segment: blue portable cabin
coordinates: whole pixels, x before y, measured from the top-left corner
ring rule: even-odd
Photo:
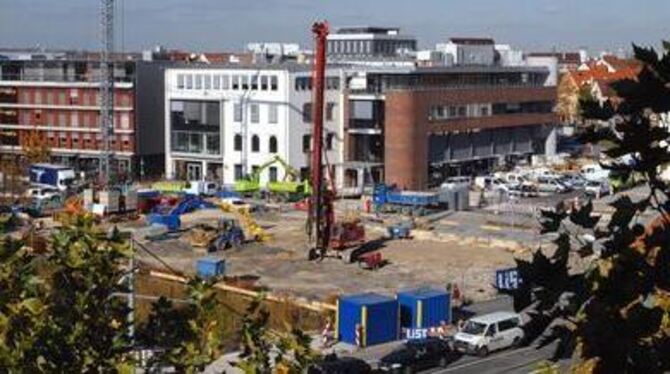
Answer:
[[[198,276],[202,278],[207,278],[219,276],[223,276],[225,273],[225,259],[218,258],[212,257],[204,257],[197,260],[196,269]]]
[[[402,328],[427,328],[439,326],[442,322],[451,323],[451,295],[447,291],[429,287],[422,287],[399,292],[397,295],[398,302],[400,307],[400,323]]]
[[[361,346],[365,347],[397,340],[399,335],[398,301],[394,298],[373,293],[364,293],[342,297],[338,300],[337,327],[337,336],[340,341],[355,345],[357,344],[356,331],[357,325],[361,325],[362,333],[360,339]]]

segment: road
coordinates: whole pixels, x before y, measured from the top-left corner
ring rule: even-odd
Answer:
[[[424,373],[436,374],[449,373],[467,374],[504,373],[527,373],[532,372],[538,369],[538,364],[543,361],[548,359],[552,355],[555,345],[550,345],[541,349],[537,349],[534,347],[525,347],[513,350],[506,350],[496,353],[484,358],[470,356],[466,356],[450,364],[447,368],[428,371]]]

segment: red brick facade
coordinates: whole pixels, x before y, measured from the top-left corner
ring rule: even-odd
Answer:
[[[473,118],[453,119],[442,121],[429,121],[429,110],[432,105],[454,104],[459,105],[481,103],[508,103],[542,101],[556,102],[556,87],[540,87],[535,88],[469,89],[397,90],[386,92],[384,141],[385,145],[384,163],[385,167],[385,183],[396,184],[401,188],[412,189],[422,189],[427,186],[428,170],[428,136],[432,133],[508,127],[514,127],[556,123],[558,118],[552,113],[507,114]]]

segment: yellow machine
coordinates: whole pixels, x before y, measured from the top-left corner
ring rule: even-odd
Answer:
[[[219,205],[224,212],[229,212],[235,214],[247,238],[255,240],[259,242],[267,242],[272,237],[253,219],[248,205],[236,205],[226,202],[224,202],[219,204]]]

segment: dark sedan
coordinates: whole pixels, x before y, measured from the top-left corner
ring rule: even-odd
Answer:
[[[385,372],[411,374],[417,371],[423,370],[438,366],[445,367],[450,363],[456,360],[461,354],[452,349],[448,342],[437,338],[427,338],[418,340],[411,340],[406,343],[400,348],[383,357],[380,362],[380,370]]]

